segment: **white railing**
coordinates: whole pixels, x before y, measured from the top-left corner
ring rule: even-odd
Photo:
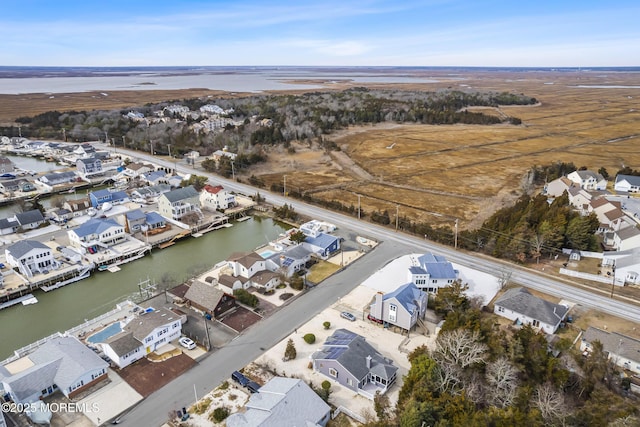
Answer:
[[[339,406],[333,413],[331,416],[333,420],[335,418],[341,413],[345,413],[344,414],[361,423],[365,424],[367,421],[364,417],[342,406]]]
[[[593,274],[581,272],[570,270],[563,268],[561,268],[559,272],[561,274],[579,278],[598,282],[608,284],[612,284],[615,279],[612,277],[605,277]]]

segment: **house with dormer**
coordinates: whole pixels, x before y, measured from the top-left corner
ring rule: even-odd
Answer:
[[[109,337],[103,342],[99,343],[107,357],[115,363],[120,368],[126,367],[162,346],[180,337],[182,321],[180,316],[170,310],[163,308],[142,310],[133,317],[119,322],[121,331]]]
[[[411,265],[408,270],[408,280],[416,285],[416,287],[429,293],[437,293],[439,289],[450,285],[459,278],[459,271],[453,268],[453,265],[442,256],[430,253],[426,253],[422,255],[411,255],[410,258]]]
[[[89,193],[89,197],[93,208],[98,208],[105,203],[109,203],[113,205],[117,204],[121,204],[130,201],[129,196],[123,191],[107,189],[104,189],[95,191]]]
[[[227,260],[227,267],[228,273],[220,274],[218,280],[219,284],[226,287],[231,291],[238,289],[247,289],[252,286],[259,290],[267,291],[273,289],[281,283],[280,275],[269,269],[269,265],[267,260],[255,252],[247,253],[233,253]],[[271,264],[272,268],[275,265]]]
[[[206,184],[200,194],[200,203],[203,208],[207,208],[211,210],[224,210],[229,208],[235,206],[235,197],[232,193],[228,192],[221,186],[213,186]]]
[[[209,314],[213,319],[218,319],[223,315],[232,310],[237,306],[235,298],[231,295],[223,291],[216,286],[199,280],[195,280],[186,292],[184,297],[191,307],[205,314]]]
[[[84,252],[97,253],[101,248],[105,249],[125,241],[126,237],[124,226],[112,219],[93,218],[74,229],[68,230],[70,245]]]
[[[183,217],[192,213],[196,213],[199,217],[201,214],[199,197],[199,193],[192,185],[174,190],[164,193],[158,197],[158,212],[165,217],[178,221],[182,220]]]
[[[373,400],[376,393],[385,394],[394,383],[396,379],[398,369],[391,359],[385,357],[376,350],[361,336],[346,329],[337,329],[324,343],[321,349],[313,353],[311,357],[314,370],[345,387],[369,399]]]
[[[68,200],[63,204],[63,208],[71,212],[73,217],[78,217],[86,214],[88,210],[92,207],[91,200],[88,196],[87,198],[82,198],[78,199]]]
[[[59,267],[59,263],[54,257],[51,248],[43,243],[35,240],[21,240],[9,246],[5,250],[5,257],[8,264],[14,268],[18,269],[19,273],[28,278],[32,277],[36,274],[45,274],[49,272],[53,269]]]
[[[508,290],[494,302],[494,313],[498,315],[514,321],[517,325],[530,325],[534,328],[539,329],[548,334],[553,334],[564,320],[569,310],[567,306],[553,303],[533,295],[526,289],[522,287],[516,287]]]
[[[395,291],[384,294],[380,292],[375,294],[374,299],[370,306],[370,316],[388,325],[397,326],[407,331],[412,330],[418,321],[424,319],[426,311],[428,298],[427,293],[418,288],[412,281],[399,287]]]
[[[84,158],[80,158],[76,160],[76,165],[77,171],[79,175],[85,178],[89,178],[93,176],[102,174],[104,172],[102,164],[102,160],[96,157],[88,157]]]
[[[578,170],[568,174],[567,178],[578,185],[585,190],[590,191],[601,191],[606,190],[607,184],[607,180],[600,174],[592,171],[586,170]]]

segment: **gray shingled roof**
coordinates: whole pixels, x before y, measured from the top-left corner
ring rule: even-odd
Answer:
[[[217,306],[224,295],[224,292],[216,287],[196,279],[185,294],[185,299],[189,300],[205,308],[205,309],[213,311]]]
[[[44,221],[44,218],[42,214],[39,210],[35,209],[36,210],[32,210],[25,212],[16,214],[15,217],[19,224],[22,225],[30,224],[41,221]]]
[[[157,327],[171,323],[179,319],[179,316],[171,311],[164,308],[160,308],[153,311],[141,314],[132,320],[125,326],[124,330],[132,333],[134,337],[141,342]]]
[[[247,411],[243,413],[236,413],[227,418],[226,423],[227,427],[270,427],[293,426],[303,427],[316,425],[330,412],[330,408],[303,380],[281,377],[275,377],[260,388],[259,392],[252,395],[246,404]]]
[[[38,241],[32,240],[21,240],[10,246],[6,249],[14,258],[19,259],[34,249],[50,249],[48,246]]]
[[[109,345],[114,352],[120,357],[134,350],[142,345],[142,344],[139,340],[135,339],[132,333],[123,331],[119,333],[108,338],[105,343]]]
[[[37,395],[43,390],[55,383],[55,375],[61,363],[60,359],[40,364],[36,364],[29,368],[3,380],[11,389],[16,398],[21,402],[25,402],[30,396]]]
[[[265,285],[271,280],[275,277],[279,276],[277,273],[266,270],[261,270],[252,276],[251,279],[252,282],[261,285]]]
[[[530,294],[527,289],[520,287],[507,290],[494,304],[504,308],[551,325],[557,325],[567,313],[569,308],[563,305],[555,304]]]
[[[258,254],[254,252],[250,252],[245,254],[243,253],[235,253],[230,256],[229,261],[237,262],[243,266],[248,269],[255,263],[261,261],[265,260]]]
[[[619,238],[622,240],[628,239],[636,236],[640,234],[640,229],[636,228],[638,227],[632,226],[634,227],[627,227],[620,230],[616,232]]]
[[[593,327],[589,327],[585,332],[582,339],[587,342],[591,343],[595,341],[599,341],[603,344],[603,349],[611,354],[626,358],[635,362],[640,363],[640,340],[614,332],[609,332]]]
[[[620,174],[616,176],[616,183],[621,182],[619,181],[626,180],[630,185],[639,186],[640,186],[640,176],[626,175],[625,175]]]
[[[164,197],[172,203],[194,197],[198,197],[199,194],[192,185],[174,190],[164,193]]]

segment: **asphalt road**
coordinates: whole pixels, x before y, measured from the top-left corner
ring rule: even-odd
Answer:
[[[333,223],[342,229],[357,230],[358,234],[383,242],[376,249],[341,272],[333,276],[283,309],[257,324],[227,346],[210,355],[195,367],[146,399],[123,418],[123,425],[161,425],[167,418],[167,413],[171,410],[179,409],[194,402],[194,392],[201,396],[229,377],[230,372],[245,366],[296,328],[349,292],[373,272],[385,265],[390,260],[407,253],[431,251],[446,256],[449,261],[495,275],[501,271],[507,270],[511,272],[511,281],[561,298],[633,321],[640,321],[640,307],[608,298],[566,284],[551,277],[509,263],[462,251],[410,236],[347,216],[222,178],[171,160],[163,160],[144,153],[130,151],[130,156],[172,168],[176,166],[180,173],[193,173],[210,177],[213,183],[221,184],[228,190],[251,195],[259,191],[267,202],[277,205],[288,203],[299,213]]]

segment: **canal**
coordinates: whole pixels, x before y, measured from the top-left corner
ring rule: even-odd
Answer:
[[[272,240],[285,229],[273,220],[255,217],[250,220],[234,224],[234,226],[210,232],[199,238],[188,238],[164,250],[154,250],[151,255],[122,266],[120,272],[94,272],[91,277],[48,293],[38,291],[34,293],[39,302],[29,306],[17,305],[0,311],[0,360],[4,359],[12,354],[14,350],[58,331],[62,332],[82,322],[86,319],[93,318],[114,308],[116,303],[128,298],[140,300],[140,291],[138,285],[143,280],[174,286],[210,268],[234,252],[250,251]]]

